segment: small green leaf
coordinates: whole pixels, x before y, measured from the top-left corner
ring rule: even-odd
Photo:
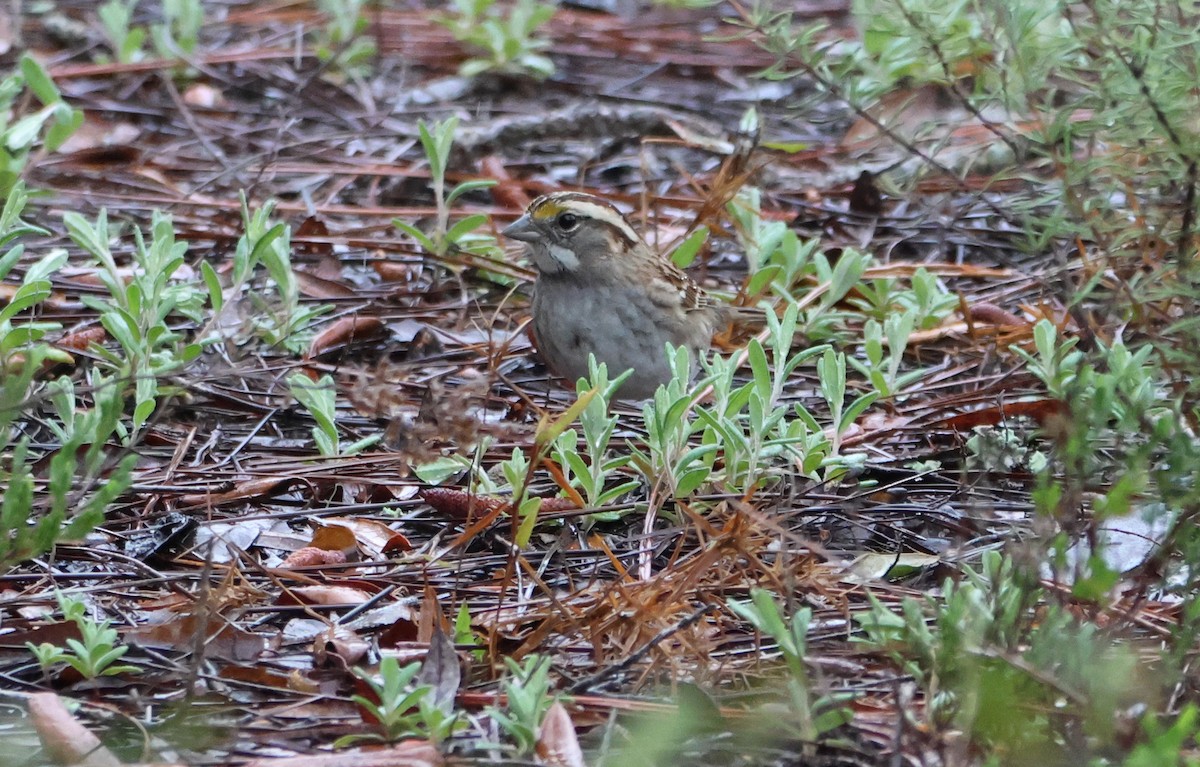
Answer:
[[[692,264],[709,236],[709,229],[704,226],[700,226],[687,237],[671,254],[671,260],[681,268],[686,268]]]
[[[210,305],[212,306],[214,313],[220,313],[223,305],[223,292],[218,274],[212,266],[206,261],[202,261],[200,267],[202,278],[206,286],[208,292]]]
[[[34,143],[42,126],[51,114],[48,110],[44,109],[42,111],[31,114],[21,119],[6,131],[4,135],[5,140],[4,145],[9,151],[16,152],[24,151]]]
[[[851,405],[847,408],[842,416],[838,431],[843,432],[869,407],[880,397],[879,391],[873,391],[862,395],[853,401]]]
[[[55,151],[82,126],[84,119],[83,110],[71,109],[61,118],[56,115],[56,119],[47,132],[44,139],[45,148],[49,151]]]
[[[808,149],[811,145],[804,142],[770,141],[761,143],[764,148],[791,154],[799,153]]]
[[[542,498],[538,497],[533,497],[524,500],[520,505],[518,515],[519,513],[520,522],[514,543],[522,549],[527,547],[538,519]]]
[[[476,229],[484,225],[487,221],[487,217],[482,214],[474,214],[466,217],[454,224],[446,233],[446,240],[451,243],[456,243],[466,235]]]
[[[49,106],[61,101],[61,94],[46,71],[30,54],[26,53],[20,57],[20,68],[27,85],[42,104]]]
[[[574,423],[593,398],[599,393],[597,389],[591,389],[578,397],[577,401],[553,422],[548,422],[545,416],[535,432],[535,444],[540,447],[552,444],[558,439],[559,435]]]
[[[444,202],[448,206],[462,195],[470,192],[488,188],[495,186],[497,181],[493,179],[472,179],[459,184],[448,193]]]
[[[261,263],[265,263],[264,256],[277,240],[288,232],[287,224],[279,223],[273,226],[256,241],[250,255],[250,263],[254,264]]]
[[[398,219],[393,219],[392,224],[399,230],[413,238],[422,247],[429,252],[434,254],[437,250],[432,240],[423,232],[412,225]]]

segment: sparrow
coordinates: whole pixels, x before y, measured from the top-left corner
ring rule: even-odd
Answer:
[[[532,327],[536,349],[552,373],[571,382],[587,375],[589,353],[613,375],[633,370],[616,395],[631,400],[649,399],[671,376],[665,344],[688,348],[694,365],[700,353],[709,348],[714,332],[726,318],[726,311],[679,268],[647,245],[617,208],[601,197],[579,192],[558,192],[536,198],[521,217],[501,231],[504,236],[525,243],[538,274],[534,287]]]

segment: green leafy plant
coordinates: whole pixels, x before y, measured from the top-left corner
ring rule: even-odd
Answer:
[[[527,457],[524,450],[515,446],[509,458],[499,463],[498,467],[508,483],[503,489],[512,492],[513,515],[518,521],[515,541],[518,546],[523,548],[528,544],[538,519],[538,514],[541,508],[542,498],[529,495],[527,491],[534,465]]]
[[[49,297],[52,285],[48,278],[66,262],[67,254],[61,250],[49,254],[27,269],[20,285],[0,311],[0,364],[7,375],[0,377],[0,385],[14,392],[14,398],[7,403],[15,410],[27,394],[29,379],[17,384],[9,376],[19,372],[31,376],[43,360],[50,358],[60,362],[69,360],[69,356],[55,351],[39,342],[47,332],[60,328],[54,323],[28,321],[18,321],[18,315],[36,306]],[[21,217],[28,200],[23,182],[18,181],[7,196],[0,218],[0,247],[11,246],[0,259],[0,279],[5,279],[25,254],[24,244],[14,244],[17,239],[31,234],[48,235],[48,231],[24,222]],[[32,352],[41,356],[37,361],[29,359]]]
[[[156,51],[161,58],[189,57],[195,53],[199,40],[199,35],[204,25],[204,13],[202,0],[162,0],[161,6],[163,18],[163,23],[151,25],[150,36]]]
[[[549,47],[551,41],[537,36],[537,30],[553,17],[556,5],[538,0],[516,0],[505,14],[496,0],[452,0],[452,12],[439,17],[439,21],[449,29],[456,39],[483,52],[482,56],[470,58],[460,66],[459,73],[465,77],[474,77],[487,72],[528,75],[541,79],[554,74],[554,63],[539,52]]]
[[[609,414],[609,404],[618,387],[630,375],[629,370],[610,382],[606,364],[596,364],[595,357],[589,354],[589,377],[577,381],[577,394],[581,396],[590,390],[597,392],[579,415],[580,433],[573,429],[566,429],[554,443],[554,456],[570,483],[580,489],[589,507],[600,508],[638,486],[637,480],[629,479],[613,484],[609,481],[614,474],[626,468],[630,462],[628,455],[613,455],[608,448],[619,418]],[[607,521],[613,520],[618,515],[608,512],[598,512],[593,519]],[[583,449],[579,450],[579,442],[582,437]]]
[[[66,252],[58,249],[29,265],[11,299],[0,310],[0,485],[6,488],[0,503],[0,571],[51,550],[61,540],[78,540],[103,520],[106,507],[129,486],[136,457],[130,454],[114,466],[104,448],[119,428],[123,405],[122,390],[97,373],[91,377],[92,407],[83,407],[71,379],[64,377],[43,387],[39,375],[47,364],[71,361],[69,356],[44,342],[46,334],[58,329],[57,324],[20,319],[23,313],[34,311],[51,293],[50,276],[66,262]],[[6,277],[24,254],[24,246],[12,244],[21,236],[47,233],[20,220],[27,200],[23,184],[18,181],[9,194],[0,217],[0,247],[12,246],[0,259],[0,280]],[[44,486],[35,481],[34,466],[42,457],[31,453],[29,437],[16,428],[25,414],[38,406],[41,396],[49,399],[59,418],[45,421],[61,441],[44,468]]]
[[[140,229],[135,227],[132,268],[124,270],[118,266],[109,244],[117,234],[109,228],[106,211],[101,210],[94,225],[75,212],[64,213],[64,222],[72,239],[92,256],[99,268],[97,275],[110,293],[109,301],[84,295],[84,303],[99,312],[101,324],[120,346],[120,354],[96,346],[108,367],[122,380],[131,382],[134,392],[133,431],[139,431],[156,408],[160,399],[174,394],[176,390],[162,385],[161,378],[177,371],[200,354],[201,344],[187,341],[183,334],[171,328],[167,319],[174,313],[196,322],[200,321],[206,298],[203,286],[178,278],[188,246],[186,242],[176,242],[174,228],[169,217],[157,211],[153,214],[150,244],[146,243]]]
[[[431,180],[437,213],[432,233],[426,233],[415,226],[399,219],[393,219],[393,225],[412,238],[428,252],[440,257],[455,249],[488,255],[495,255],[499,250],[494,237],[477,231],[487,223],[487,217],[482,214],[468,215],[450,225],[451,205],[464,194],[493,186],[496,181],[489,179],[476,179],[465,181],[455,186],[447,193],[445,189],[446,175],[458,122],[457,117],[452,117],[429,126],[422,121],[418,121],[418,133],[430,167]]]
[[[510,675],[500,683],[507,703],[503,709],[494,706],[488,707],[488,713],[499,724],[502,731],[514,742],[516,753],[521,756],[533,754],[537,743],[540,726],[545,714],[557,698],[550,694],[549,672],[551,664],[547,658],[534,654],[526,657],[521,664],[510,658],[504,658]]]
[[[1082,353],[1074,350],[1079,338],[1065,338],[1059,341],[1057,328],[1049,320],[1041,319],[1034,327],[1034,336],[1035,353],[1031,353],[1017,346],[1011,347],[1012,351],[1026,361],[1028,370],[1042,381],[1051,396],[1061,398],[1066,397],[1076,379],[1083,357]]]
[[[60,92],[43,67],[29,53],[21,54],[18,70],[0,80],[0,196],[7,200],[25,168],[33,151],[39,144],[44,152],[55,152],[82,124],[84,117],[82,111],[72,107],[64,101]],[[26,89],[42,107],[28,114],[20,114],[15,111]]]
[[[300,288],[291,262],[290,229],[286,224],[270,221],[276,203],[270,201],[257,211],[252,211],[243,192],[241,199],[244,232],[235,245],[228,288],[223,288],[221,279],[209,264],[201,263],[201,272],[215,311],[209,323],[198,335],[203,341],[211,340],[210,335],[225,324],[224,313],[236,307],[225,298],[240,298],[243,292],[256,310],[250,323],[245,324],[242,333],[256,335],[272,346],[280,345],[292,352],[300,352],[307,347],[315,320],[333,309],[327,304],[305,305],[300,304]],[[259,266],[264,267],[273,285],[274,301],[263,291],[246,289]]]
[[[745,255],[750,276],[746,291],[753,297],[770,290],[778,297],[793,301],[793,288],[812,271],[811,262],[821,243],[816,238],[803,242],[784,222],[764,218],[761,209],[761,191],[754,187],[746,186],[741,189],[736,198],[727,205],[727,211],[734,223],[739,242]]]
[[[1146,713],[1142,720],[1142,727],[1145,737],[1145,742],[1135,745],[1123,763],[1123,767],[1158,767],[1162,765],[1182,765],[1186,767],[1198,767],[1200,760],[1185,753],[1195,743],[1197,731],[1197,719],[1199,711],[1195,703],[1187,703],[1170,724],[1160,723],[1153,713]]]
[[[537,425],[530,457],[520,448],[514,448],[510,458],[500,464],[500,469],[508,481],[512,494],[512,505],[518,524],[514,541],[518,547],[524,548],[528,543],[537,522],[542,501],[540,497],[530,496],[528,491],[535,470],[554,447],[568,427],[576,421],[599,393],[595,388],[580,394],[575,403],[560,415],[553,419],[548,415],[544,415]]]
[[[903,311],[914,315],[913,326],[917,329],[928,329],[938,325],[955,310],[959,307],[960,300],[958,295],[946,289],[940,282],[936,276],[922,267],[916,270],[911,279],[911,286],[909,290],[900,292],[895,299]]]
[[[790,406],[783,400],[788,379],[806,362],[821,355],[828,348],[821,344],[793,354],[791,350],[798,328],[798,307],[789,304],[781,317],[767,312],[768,333],[765,347],[755,338],[746,346],[752,380],[736,385],[734,361],[715,358],[703,362],[713,389],[712,405],[698,405],[694,411],[704,429],[699,444],[716,446],[716,450],[702,458],[712,473],[709,477],[729,491],[745,494],[790,463],[806,476],[815,477],[829,455],[832,444],[812,414],[800,402]]]
[[[33,644],[27,642],[26,647],[34,654],[44,671],[48,673],[56,664],[64,663],[88,680],[125,673],[137,673],[141,670],[136,666],[116,663],[129,651],[128,645],[119,645],[117,632],[108,620],[99,622],[89,617],[84,602],[57,592],[57,600],[64,619],[75,623],[80,633],[81,639],[65,638],[66,649],[50,643]]]
[[[422,666],[418,662],[401,667],[395,657],[388,656],[381,659],[377,674],[358,668],[354,669],[354,674],[368,684],[374,694],[374,698],[356,694],[351,698],[375,720],[378,732],[344,736],[333,743],[335,748],[342,748],[362,741],[394,742],[406,737],[424,737],[436,744],[442,743],[463,725],[457,715],[450,714],[437,704],[432,685],[415,683]]]
[[[709,478],[711,470],[710,458],[720,447],[715,444],[692,445],[691,438],[700,428],[690,414],[698,395],[695,389],[708,385],[711,374],[706,374],[693,386],[690,382],[692,371],[691,355],[685,346],[666,350],[673,378],[658,388],[653,399],[643,404],[643,415],[646,431],[644,448],[631,446],[632,463],[652,487],[663,481],[675,497],[684,497],[692,493]]]
[[[847,406],[845,402],[847,390],[846,357],[827,348],[817,363],[817,369],[821,392],[829,406],[832,429],[830,456],[840,456],[842,436],[862,413],[879,397],[879,391],[869,390],[853,399]],[[848,456],[841,456],[842,462],[850,463]]]
[[[863,346],[865,361],[850,356],[847,360],[854,368],[867,377],[874,388],[883,396],[893,396],[921,378],[925,371],[919,369],[900,374],[900,368],[909,337],[913,331],[916,320],[915,312],[908,310],[898,314],[892,314],[881,324],[872,318],[866,322],[863,331]]]
[[[479,638],[472,627],[472,618],[468,604],[463,602],[456,613],[454,621],[453,643],[458,646],[473,646],[479,644]],[[470,651],[470,655],[477,663],[485,659],[487,650],[481,646],[476,649]]]
[[[125,64],[135,62],[144,58],[143,48],[148,32],[144,27],[133,25],[133,13],[140,0],[109,0],[98,7],[97,13],[109,45],[118,62]]]
[[[0,505],[0,571],[50,550],[59,542],[78,540],[103,521],[106,508],[130,486],[137,456],[129,455],[113,466],[104,449],[107,441],[119,428],[124,401],[118,387],[96,374],[93,378],[93,407],[80,413],[72,381],[64,376],[48,388],[60,421],[49,425],[63,442],[49,460],[46,490],[36,493],[32,465],[39,459],[30,455],[27,437],[9,446],[7,436],[0,438],[0,450],[11,447],[0,462],[0,479],[7,487]],[[26,362],[34,365],[5,378],[2,394],[0,426],[7,427],[26,402],[13,403],[13,395],[29,388],[31,374],[46,356],[38,347],[26,349]]]
[[[534,433],[533,445],[529,447],[514,446],[509,457],[497,464],[491,473],[484,468],[483,459],[491,440],[484,439],[478,444],[472,458],[455,455],[445,457],[414,468],[424,481],[438,483],[455,474],[466,472],[472,493],[492,496],[505,493],[511,493],[511,500],[507,508],[515,523],[514,542],[518,547],[526,547],[539,520],[542,498],[530,495],[529,490],[536,471],[561,441],[563,435],[600,392],[594,389],[583,392],[567,410],[553,418],[547,414],[539,422]],[[497,474],[505,480],[499,481]]]
[[[968,442],[977,455],[1023,450],[1041,462],[1032,497],[1039,517],[1017,550],[1028,570],[985,555],[983,565],[924,601],[874,611],[876,651],[898,650],[894,660],[924,688],[928,731],[966,733],[973,757],[986,764],[1006,764],[1014,754],[1037,754],[1038,763],[1179,764],[1194,758],[1195,715],[1172,686],[1172,713],[1159,711],[1115,739],[1111,729],[1131,697],[1160,706],[1156,671],[1173,680],[1186,671],[1200,615],[1193,586],[1200,569],[1200,538],[1193,520],[1200,491],[1196,429],[1199,423],[1200,271],[1196,266],[1196,189],[1200,187],[1200,137],[1193,118],[1200,109],[1193,66],[1198,47],[1193,20],[1144,1],[1055,5],[1028,0],[999,4],[918,0],[857,0],[853,8],[863,35],[858,43],[823,34],[770,2],[737,4],[738,23],[777,61],[762,74],[774,80],[799,77],[838,98],[864,119],[880,118],[903,157],[884,181],[900,187],[919,174],[947,175],[939,149],[961,119],[924,120],[919,131],[889,120],[906,93],[936,93],[950,101],[951,112],[988,131],[1019,165],[1004,174],[1026,180],[991,211],[1028,253],[1063,259],[1038,275],[1061,281],[1068,310],[1035,325],[1032,345],[1015,351],[1055,404],[1043,422],[1045,443],[1001,429]],[[883,392],[907,395],[899,360],[901,323],[886,327],[888,318],[912,312],[912,329],[930,328],[954,302],[932,275],[919,275],[908,289],[900,281],[862,280],[848,300],[878,324],[867,323],[861,371]],[[1090,610],[1107,610],[1116,589],[1139,605],[1165,591],[1179,598],[1179,628],[1140,664],[1124,641],[1127,626],[1105,620],[1101,632]],[[1149,517],[1165,520],[1170,531],[1138,577],[1125,579],[1099,553],[1104,526]],[[1034,588],[1038,576],[1070,587],[1044,592]],[[1029,175],[1029,159],[1053,171],[1039,179]]]
[[[287,380],[291,394],[305,407],[317,423],[312,430],[314,441],[321,455],[328,457],[343,455],[353,455],[379,442],[382,438],[382,434],[372,434],[346,446],[341,445],[336,420],[336,388],[332,377],[325,375],[315,382],[305,374],[298,372],[292,374]]]
[[[962,582],[945,581],[940,593],[927,597],[924,604],[907,598],[896,611],[871,597],[872,611],[858,619],[868,642],[888,653],[928,694],[926,717],[931,727],[966,731],[981,747],[1011,749],[1014,753],[1069,754],[1072,762],[1081,759],[1074,739],[1060,729],[1066,719],[1044,715],[1056,701],[1070,700],[1098,752],[1114,740],[1113,716],[1134,697],[1153,694],[1134,680],[1138,672],[1135,656],[1129,649],[1112,643],[1093,624],[1081,623],[1066,608],[1039,606],[1045,596],[1033,578],[1016,567],[1012,560],[994,551],[984,554],[981,569],[964,568]]]
[[[872,388],[847,403],[846,357],[821,344],[793,354],[791,349],[799,327],[799,306],[789,304],[781,318],[767,312],[768,347],[752,339],[746,348],[753,379],[746,384],[735,384],[735,362],[718,358],[703,360],[703,374],[695,384],[690,384],[691,366],[687,349],[670,350],[673,379],[658,389],[653,400],[642,405],[646,434],[644,445],[631,445],[631,463],[652,487],[662,480],[676,498],[689,495],[709,481],[728,491],[746,493],[783,466],[783,458],[812,478],[823,472],[827,480],[837,478],[866,457],[840,453],[841,436],[880,395]],[[824,429],[802,403],[784,404],[784,387],[789,377],[803,364],[815,358],[821,390],[830,408],[832,424]],[[712,386],[712,405],[696,403],[696,393]]]
[[[781,221],[766,220],[762,215],[759,189],[745,186],[727,207],[747,259],[750,275],[745,291],[752,296],[767,294],[784,303],[795,303],[803,309],[799,325],[810,339],[821,340],[841,337],[847,314],[834,309],[858,283],[871,261],[869,256],[852,249],[845,249],[834,265],[819,249],[819,240],[814,239],[804,242]],[[797,299],[797,289],[804,280],[815,280],[819,287],[816,291],[805,290],[803,299]]]
[[[934,327],[943,322],[959,305],[959,296],[943,288],[936,276],[921,267],[912,275],[909,288],[903,288],[900,280],[889,278],[877,278],[861,281],[855,288],[854,294],[847,297],[849,303],[861,309],[864,314],[873,319],[882,322],[897,314],[910,315],[912,329],[926,329]]]
[[[806,666],[807,636],[812,619],[811,608],[796,609],[788,620],[783,611],[770,593],[762,589],[751,589],[750,601],[729,600],[727,604],[731,611],[748,622],[757,630],[774,640],[788,671],[787,690],[791,716],[785,722],[785,726],[803,741],[810,744],[818,742],[830,732],[852,720],[852,711],[843,704],[854,696],[843,693],[823,695],[814,698],[812,682]]]
[[[369,0],[318,0],[318,7],[329,19],[318,35],[316,52],[321,61],[332,61],[342,70],[355,73],[365,66],[378,52],[374,40],[364,34],[370,23],[365,13]]]
[[[1036,355],[1015,350],[1029,362],[1029,368],[1056,397],[1064,417],[1053,420],[1055,440],[1033,496],[1038,511],[1046,519],[1066,522],[1072,529],[1080,518],[1089,526],[1088,556],[1067,557],[1070,544],[1068,529],[1048,535],[1052,549],[1049,569],[1072,584],[1072,594],[1087,601],[1102,599],[1120,577],[1104,555],[1105,537],[1096,533],[1110,521],[1136,514],[1143,523],[1176,528],[1171,541],[1181,555],[1178,560],[1185,571],[1195,571],[1200,561],[1200,551],[1191,526],[1170,521],[1197,501],[1196,464],[1199,457],[1193,432],[1182,422],[1180,395],[1172,396],[1163,371],[1155,362],[1153,345],[1145,344],[1133,352],[1120,340],[1108,346],[1098,342],[1091,355],[1075,349],[1074,340],[1058,341],[1055,327],[1045,321],[1034,328]]]
[[[119,63],[130,63],[142,60],[147,56],[143,46],[149,37],[157,56],[164,59],[186,58],[195,54],[204,24],[204,12],[202,0],[163,0],[160,6],[163,21],[146,27],[133,24],[133,14],[141,0],[109,0],[98,7],[97,14],[109,46]]]

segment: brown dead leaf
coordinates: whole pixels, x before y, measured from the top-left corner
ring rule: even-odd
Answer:
[[[381,556],[386,551],[394,550],[398,547],[406,551],[412,547],[405,537],[382,522],[376,520],[351,517],[331,517],[323,519],[324,529],[339,527],[349,531],[361,551],[368,557],[373,559]],[[314,536],[314,545],[318,545]]]
[[[35,693],[29,697],[28,704],[30,719],[40,739],[46,754],[52,762],[65,765],[81,765],[85,767],[119,767],[121,761],[105,747],[98,738],[71,714],[58,696],[53,693]]]
[[[126,157],[126,161],[137,158],[141,153],[134,147],[142,133],[142,128],[130,121],[123,120],[117,121],[108,120],[94,110],[84,110],[85,119],[83,123],[59,148],[59,161],[73,162],[75,158],[70,156],[76,153],[86,153],[91,150],[131,150],[135,153],[132,158]]]
[[[11,631],[0,635],[0,648],[10,648],[24,651],[26,643],[37,645],[48,643],[63,647],[68,639],[76,641],[82,640],[82,636],[78,627],[73,621],[55,621],[23,630]]]
[[[13,14],[0,9],[0,56],[7,55],[12,49],[14,41],[18,38],[19,26],[15,27]]]
[[[995,426],[1009,419],[1021,416],[1030,417],[1043,426],[1055,418],[1066,417],[1068,410],[1066,403],[1056,399],[1041,399],[1030,401],[1006,402],[1000,405],[957,415],[937,421],[932,428],[943,428],[966,432],[978,426]]]
[[[981,302],[969,305],[970,318],[973,323],[979,323],[1000,326],[1027,327],[1031,323],[993,304]]]
[[[354,315],[339,319],[330,325],[312,339],[307,354],[307,358],[314,358],[340,347],[348,346],[356,342],[378,339],[384,336],[386,331],[383,321],[377,317],[367,317]]]
[[[295,568],[334,564],[342,564],[347,562],[347,555],[341,550],[329,550],[312,546],[307,546],[290,553],[279,567],[286,568]]]
[[[270,477],[255,479],[240,483],[228,492],[213,494],[206,493],[188,494],[180,496],[179,505],[184,507],[193,506],[215,507],[234,502],[241,502],[258,498],[269,497],[291,486],[297,479],[293,477]]]
[[[356,294],[351,286],[340,281],[327,279],[307,271],[299,269],[294,270],[300,293],[306,297],[324,300],[333,300],[341,298],[353,298]]]
[[[877,433],[885,430],[900,429],[910,424],[912,420],[910,417],[884,412],[869,412],[862,417],[860,423],[863,429],[872,433]]]
[[[359,542],[354,532],[347,525],[337,524],[326,524],[322,520],[314,531],[310,546],[318,549],[341,552],[348,558],[352,556],[357,559]]]
[[[417,641],[428,643],[433,639],[436,630],[441,631],[446,619],[441,609],[436,591],[427,583],[422,598],[421,608],[418,615],[417,634]]]
[[[372,647],[372,643],[358,636],[344,627],[340,626],[314,641],[314,660],[323,666],[328,664],[328,660],[331,656],[340,660],[340,667],[348,669],[361,663],[366,659]]]
[[[92,343],[101,344],[107,339],[107,333],[103,327],[96,326],[63,335],[56,343],[61,348],[72,349],[78,351],[86,350]]]
[[[382,556],[389,557],[397,553],[401,553],[410,551],[414,548],[410,540],[403,533],[396,532],[387,544],[386,543],[381,551]]]
[[[433,689],[431,695],[438,708],[448,715],[453,713],[455,699],[459,689],[462,675],[460,663],[453,643],[447,634],[441,630],[440,626],[436,626],[429,645],[429,649],[417,679],[418,683],[430,685]]]
[[[298,670],[293,670],[288,676],[288,689],[311,695],[320,693],[321,687],[319,683],[308,677]]]
[[[419,263],[406,263],[382,260],[375,260],[372,265],[375,271],[383,282],[394,282],[409,283],[415,280],[421,274],[422,268]]]
[[[320,258],[316,274],[325,279],[338,280],[342,275],[340,265],[333,256],[333,246],[330,241],[330,230],[323,219],[314,215],[304,219],[294,233],[291,240],[297,252]]]
[[[330,605],[356,605],[365,602],[371,598],[372,594],[362,589],[339,585],[316,585],[291,588],[282,594],[278,603],[282,605],[293,604]]]
[[[126,629],[120,632],[123,640],[144,647],[173,650],[190,650],[195,643],[196,632],[202,629],[201,621],[193,614],[178,615],[171,611],[162,611],[166,616],[158,616],[159,622]],[[256,660],[268,649],[267,637],[245,631],[226,622],[219,616],[213,616],[206,622],[205,655],[245,662]]]
[[[222,679],[251,683],[262,687],[282,690],[291,689],[289,675],[261,664],[251,664],[243,665],[225,664],[218,670],[217,676]]]
[[[547,711],[541,726],[536,747],[536,752],[541,762],[552,767],[586,767],[581,748],[570,716],[561,702],[556,701]]]
[[[855,183],[848,198],[848,206],[850,211],[867,215],[878,215],[883,212],[883,201],[882,194],[875,183],[873,175],[869,171],[863,170]]]

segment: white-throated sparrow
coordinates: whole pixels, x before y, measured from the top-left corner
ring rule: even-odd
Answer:
[[[634,371],[617,393],[625,399],[646,399],[671,376],[665,350],[666,343],[689,348],[693,359],[710,344],[714,331],[725,315],[725,308],[715,303],[685,273],[649,248],[613,204],[586,193],[562,192],[537,197],[522,216],[502,231],[505,236],[528,244],[529,253],[538,271],[532,307],[534,340],[543,359],[553,373],[570,381],[586,375],[589,352],[615,376],[631,367]]]

